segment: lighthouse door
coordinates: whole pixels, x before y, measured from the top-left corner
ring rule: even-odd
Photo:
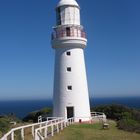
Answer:
[[[74,107],[67,107],[67,118],[71,118],[74,117]]]

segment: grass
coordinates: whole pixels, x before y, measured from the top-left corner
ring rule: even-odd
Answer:
[[[114,121],[110,121],[109,124],[110,124],[110,128],[107,130],[103,130],[101,124],[78,124],[72,125],[66,128],[61,132],[60,133],[55,135],[54,137],[50,138],[50,140],[140,140],[140,134],[133,133],[127,132],[120,130],[117,129],[116,124]]]

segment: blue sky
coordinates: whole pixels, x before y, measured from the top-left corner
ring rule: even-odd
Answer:
[[[59,0],[1,0],[0,3],[0,100],[19,99],[46,99],[52,97],[53,85],[54,63],[54,50],[51,48],[50,39],[52,28],[55,24],[55,7]],[[88,39],[88,45],[85,51],[85,56],[89,88],[90,96],[93,97],[105,97],[128,96],[140,96],[140,7],[140,0],[77,0],[81,7],[81,20],[87,33]]]

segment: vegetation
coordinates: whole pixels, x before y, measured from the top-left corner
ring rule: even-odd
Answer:
[[[16,123],[22,122],[12,113],[8,115],[0,115],[0,137],[9,130],[13,127],[13,124],[9,123],[12,122],[18,122]]]
[[[134,135],[136,136],[136,139],[134,138],[131,138],[136,140],[139,135],[134,134],[131,136],[130,133],[121,131],[117,129],[118,128],[123,130],[133,132],[140,133],[140,110],[134,109],[129,108],[121,105],[103,105],[90,109],[93,111],[100,112],[104,112],[107,116],[108,119],[115,120],[116,124],[114,122],[112,123],[111,124],[111,129],[107,131],[101,130],[100,131],[101,127],[99,124],[89,125],[84,124],[71,126],[65,130],[64,129],[65,134],[64,135],[68,133],[67,131],[70,131],[71,136],[73,137],[73,134],[75,138],[70,139],[69,137],[68,140],[74,140],[79,137],[80,138],[81,136],[83,140],[84,140],[85,135],[87,137],[89,137],[89,140],[93,138],[97,140],[103,139],[105,140],[107,139],[108,140],[112,139],[107,138],[108,136],[109,135],[113,137],[120,137],[120,140],[123,139],[121,140],[127,139],[124,137],[127,134],[130,135],[128,140],[133,136]],[[5,133],[11,129],[12,127],[16,127],[9,123],[14,121],[18,123],[16,126],[19,126],[25,124],[25,122],[37,122],[38,118],[39,115],[46,117],[52,116],[52,110],[49,108],[43,108],[45,109],[38,110],[30,113],[22,120],[17,119],[17,117],[12,113],[8,115],[1,115],[0,118],[0,137]],[[103,134],[107,137],[106,138],[102,138]],[[88,136],[84,133],[86,133],[89,132]],[[115,125],[117,126],[117,128],[116,129]],[[123,132],[124,134],[125,135],[123,137]],[[64,136],[64,138],[66,137],[68,136]],[[114,140],[116,139],[111,138]],[[55,140],[55,139],[56,138],[52,139]],[[63,132],[62,135],[63,137]],[[96,133],[97,131],[97,135]]]
[[[107,116],[107,118],[112,119],[117,121],[117,126],[120,130],[121,129],[128,131],[140,133],[140,111],[135,109],[133,109],[120,105],[102,105],[104,106],[99,106],[92,109],[93,110],[99,112],[104,112]]]
[[[23,119],[24,122],[37,122],[38,121],[38,117],[41,116],[46,117],[44,118],[52,116],[52,109],[48,108],[43,108],[43,109],[35,111],[30,113],[24,118]]]
[[[0,115],[0,137],[2,137],[2,135],[9,131],[11,128],[16,127],[27,124],[26,122],[32,122],[30,123],[37,122],[38,120],[38,116],[42,115],[42,116],[46,117],[51,116],[51,114],[52,110],[48,108],[43,108],[43,109],[29,113],[23,120],[18,119],[18,118],[12,113],[8,115]],[[18,125],[14,125],[10,122],[16,122],[17,124]]]
[[[78,124],[72,125],[66,128],[60,133],[49,139],[52,140],[139,140],[140,138],[140,134],[133,133],[127,132],[120,130],[116,127],[116,125],[115,121],[109,121],[110,126],[111,127],[107,130],[102,129],[102,125],[98,123],[99,124]]]

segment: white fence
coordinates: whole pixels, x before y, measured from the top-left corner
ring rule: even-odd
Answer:
[[[3,136],[0,140],[10,140],[8,139],[13,140],[15,140],[15,135],[17,131],[21,133],[19,135],[22,140],[26,140],[25,137],[25,129],[30,129],[32,137],[33,140],[42,140],[40,136],[40,139],[38,139],[38,137],[41,133],[41,130],[43,130],[43,128],[48,128],[48,126],[50,127],[51,125],[51,127],[59,123],[61,123],[62,125],[62,120],[64,124],[64,118],[63,120],[63,118],[56,118],[48,121],[37,123],[32,124],[19,127],[11,129],[8,133]],[[48,132],[44,131],[46,134],[42,134],[46,136],[48,134],[46,133]],[[66,124],[68,124],[69,123],[70,125],[69,119],[68,122],[65,123]],[[70,121],[74,120],[75,119],[71,119]],[[62,128],[65,126],[60,127]],[[40,130],[39,132],[37,131]],[[51,133],[53,133],[52,131]]]
[[[3,136],[0,140],[18,140],[14,137],[16,137],[17,131],[21,140],[26,140],[25,137],[26,134],[25,131],[27,128],[30,133],[31,133],[31,137],[30,140],[44,140],[49,137],[54,135],[55,133],[59,133],[65,127],[70,125],[74,123],[77,118],[73,118],[67,119],[55,117],[51,117],[45,118],[48,120],[43,122],[41,116],[39,116],[38,121],[38,123],[37,123],[26,125],[19,127],[11,129],[8,133]],[[96,119],[101,120],[105,122],[106,122],[106,115],[104,113],[98,112],[91,112],[91,117],[88,119],[91,120],[91,121]],[[78,118],[79,120],[82,118]]]
[[[92,121],[93,120],[99,120],[100,122],[100,120],[104,122],[108,121],[107,120],[107,119],[106,115],[102,112],[91,112]]]
[[[55,133],[59,133],[62,129],[63,131],[63,128],[70,125],[74,123],[74,118],[70,118],[70,120],[69,118],[66,122],[65,119],[60,119],[56,120],[58,119],[52,121],[51,123],[43,127],[37,128],[35,131],[35,139],[33,140],[44,140],[49,137],[52,136],[54,136]]]

